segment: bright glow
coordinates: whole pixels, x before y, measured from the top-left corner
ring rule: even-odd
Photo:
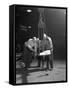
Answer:
[[[32,10],[30,9],[28,9],[27,12],[32,12]]]

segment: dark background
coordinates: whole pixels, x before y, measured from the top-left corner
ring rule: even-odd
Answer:
[[[66,37],[65,39],[66,31],[66,10],[64,9],[48,8],[45,8],[45,13],[44,11],[45,15],[46,31],[47,34],[52,38],[54,49],[54,58],[58,60],[65,60],[66,58]],[[16,12],[15,16],[16,15],[15,19],[16,23],[16,45],[19,43],[21,46],[21,50],[23,50],[23,46],[24,42],[28,40],[28,39],[33,37],[34,36],[38,37],[38,25],[39,17],[39,13],[36,7],[23,7],[17,6],[16,8]],[[31,9],[33,11],[29,13],[28,14],[27,9]],[[28,28],[28,26],[31,26],[31,28]],[[21,26],[26,26],[25,28]]]

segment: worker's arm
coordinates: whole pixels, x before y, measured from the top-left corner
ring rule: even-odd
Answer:
[[[35,52],[35,49],[32,49],[34,48],[30,46],[32,45],[28,45],[28,47],[31,51]]]
[[[26,48],[27,46],[29,50],[35,52],[35,51],[31,45],[27,42],[25,42]]]
[[[52,39],[49,37],[48,37],[50,45],[50,50],[53,51],[53,46]]]

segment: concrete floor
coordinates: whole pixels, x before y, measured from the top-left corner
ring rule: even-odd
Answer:
[[[32,83],[41,82],[45,82],[58,81],[65,81],[66,79],[66,66],[65,62],[55,61],[54,62],[54,67],[52,71],[49,71],[45,69],[45,64],[43,69],[41,68],[36,67],[37,65],[37,61],[35,62],[36,61],[32,62],[30,66],[32,67],[27,69],[29,70],[24,70],[19,67],[17,67],[17,71],[18,71],[16,75],[16,82],[17,84],[26,83]]]

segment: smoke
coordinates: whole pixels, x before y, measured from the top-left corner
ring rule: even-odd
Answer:
[[[41,39],[43,39],[43,35],[46,29],[45,18],[44,12],[44,8],[38,8],[39,16],[38,29],[38,35],[39,39],[43,40]]]

